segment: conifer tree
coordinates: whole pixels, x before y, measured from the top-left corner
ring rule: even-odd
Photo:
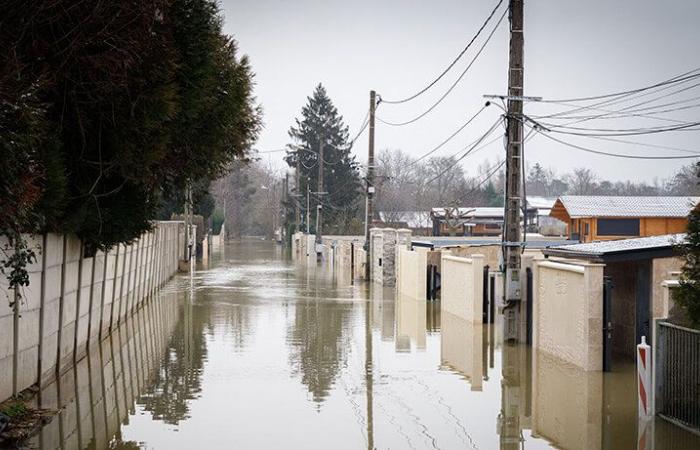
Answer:
[[[351,153],[348,128],[329,97],[325,88],[320,83],[302,108],[301,118],[297,118],[288,133],[294,142],[289,147],[285,160],[291,168],[297,168],[297,159],[300,159],[300,184],[297,188],[298,193],[305,197],[308,185],[312,192],[316,192],[318,184],[318,154],[321,138],[324,143],[323,157],[324,163],[323,186],[327,195],[311,195],[312,219],[319,203],[323,205],[323,215],[326,232],[331,233],[335,231],[342,233],[353,216],[359,213],[361,207],[357,203],[360,193],[359,165]]]
[[[680,246],[684,260],[684,264],[681,275],[680,284],[674,295],[674,300],[680,305],[684,307],[693,326],[700,328],[700,219],[700,205],[696,205],[692,210],[688,218],[688,224],[685,241]],[[696,170],[700,179],[700,163],[697,163]]]

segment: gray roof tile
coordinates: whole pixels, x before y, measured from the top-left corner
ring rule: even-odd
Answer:
[[[564,196],[559,197],[571,218],[584,217],[686,217],[694,206],[700,201],[700,197],[675,196],[671,197],[653,196]]]

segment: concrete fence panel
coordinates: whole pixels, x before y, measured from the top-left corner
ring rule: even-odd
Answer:
[[[441,288],[442,310],[470,322],[481,322],[483,307],[483,275],[484,259],[483,255],[476,254],[469,258],[457,257],[443,252],[441,262]]]
[[[587,371],[602,371],[602,319],[603,297],[603,265],[582,263],[578,264],[569,264],[547,260],[539,260],[534,262],[533,287],[533,346],[541,351],[561,359]]]
[[[400,295],[422,300],[426,300],[427,268],[427,253],[408,250],[404,248],[399,248],[397,263],[397,290]]]
[[[40,383],[53,376],[56,367],[58,347],[58,340],[60,321],[61,282],[63,266],[63,236],[55,233],[49,233],[45,237],[42,255],[44,267],[43,272],[43,280],[40,333],[40,354],[39,358],[40,366]]]
[[[37,383],[41,386],[53,379],[57,373],[62,376],[86,355],[88,347],[98,343],[100,338],[116,328],[119,322],[129,315],[177,270],[184,230],[179,222],[162,222],[131,245],[117,245],[107,253],[100,251],[89,257],[84,257],[82,243],[76,236],[52,234],[25,237],[30,247],[36,249],[37,261],[27,266],[29,286],[10,291],[6,277],[0,277],[0,290],[3,294],[0,304],[0,402]],[[155,332],[153,321],[147,321],[148,332],[139,329],[139,333]]]
[[[75,347],[77,303],[79,288],[79,274],[82,268],[82,261],[81,242],[77,237],[71,236],[66,236],[64,247],[64,265],[61,294],[60,309],[61,325],[59,331],[59,342],[58,371],[62,373],[66,368],[72,365]]]

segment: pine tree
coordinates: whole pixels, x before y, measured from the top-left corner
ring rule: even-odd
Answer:
[[[489,182],[484,189],[484,195],[486,203],[486,206],[493,207],[499,207],[504,205],[504,200],[502,195],[497,192],[495,187],[493,183]]]
[[[312,194],[311,201],[311,211],[316,211],[316,205],[320,202],[323,206],[324,230],[329,233],[337,232],[343,233],[354,216],[361,212],[358,203],[360,191],[359,165],[350,151],[348,140],[349,134],[346,126],[323,86],[319,84],[315,89],[312,96],[307,98],[307,104],[303,106],[301,119],[297,118],[288,133],[294,142],[289,147],[285,160],[291,168],[297,168],[297,158],[300,158],[300,186],[296,187],[299,194],[306,195],[308,185],[313,193],[318,189],[318,154],[321,138],[324,143],[323,157],[324,163],[324,174],[323,179],[324,191],[329,193],[321,196]]]
[[[687,311],[688,317],[693,326],[700,328],[700,282],[700,240],[700,204],[693,208],[688,218],[688,226],[685,240],[680,246],[683,255],[684,263],[680,281],[680,285],[675,292],[674,300]],[[700,162],[696,166],[697,175],[700,179]]]

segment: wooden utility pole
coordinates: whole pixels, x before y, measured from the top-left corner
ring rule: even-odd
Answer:
[[[322,130],[320,137],[319,143],[318,164],[318,177],[317,184],[318,202],[316,216],[316,226],[315,243],[320,244],[322,240],[322,228],[323,224],[322,209],[322,205],[320,197],[324,193],[323,185],[324,155],[323,157],[324,147],[324,140],[325,138]]]
[[[301,152],[297,149],[297,157],[295,175],[295,193],[297,197],[303,195],[300,191],[301,187],[300,186],[301,159]],[[300,223],[300,208],[298,198],[295,202],[295,222],[296,226],[295,231],[297,232],[301,230]]]
[[[503,253],[505,266],[504,283],[505,281],[504,339],[517,341],[520,337],[520,311],[521,289],[520,275],[521,265],[521,232],[520,228],[521,212],[521,159],[523,147],[523,125],[522,121],[524,84],[523,49],[524,45],[523,30],[523,0],[510,0],[510,45],[507,114],[507,131],[505,204]]]
[[[282,236],[285,240],[285,246],[287,242],[287,234],[289,229],[288,222],[288,217],[289,195],[289,173],[285,170],[284,187],[283,185],[284,191],[284,204],[283,208],[281,208],[283,216],[283,227]]]
[[[366,179],[367,185],[366,196],[367,194],[366,205],[365,232],[366,267],[365,274],[367,280],[369,278],[371,258],[370,251],[370,230],[373,220],[373,197],[375,192],[374,179],[374,164],[375,126],[376,92],[373,89],[370,93],[369,118],[369,134],[368,157],[367,174]]]

